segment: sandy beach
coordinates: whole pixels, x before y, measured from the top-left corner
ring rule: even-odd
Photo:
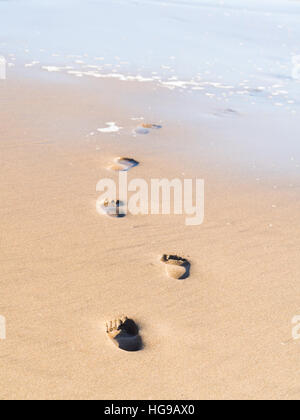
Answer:
[[[1,125],[0,129],[1,179],[0,226],[0,314],[6,319],[6,340],[0,340],[0,399],[176,399],[300,399],[297,368],[300,352],[300,341],[293,337],[293,318],[300,313],[299,163],[300,159],[298,113],[278,107],[267,108],[259,102],[252,109],[235,107],[183,89],[168,89],[155,81],[123,80],[117,78],[73,77],[65,71],[55,72],[42,70],[41,65],[29,68],[23,65],[10,66],[7,80],[0,80]],[[128,215],[123,218],[113,218],[98,214],[96,204],[99,194],[95,189],[99,180],[106,178],[118,179],[118,173],[107,169],[119,155],[135,159],[139,164],[128,172],[129,179],[140,178],[151,184],[151,179],[203,179],[205,183],[205,220],[200,226],[185,226],[186,215]],[[143,345],[139,352],[120,351],[107,336],[105,323],[125,315],[136,322]],[[168,277],[160,259],[164,254],[181,256],[190,262],[190,275],[182,281]],[[152,123],[162,127],[145,135],[135,135],[136,126]],[[103,132],[109,121],[122,128],[115,132]]]
[[[63,85],[32,81],[20,82],[16,80],[4,88],[2,115],[4,123],[1,130],[1,232],[1,311],[7,318],[8,338],[1,343],[1,398],[143,398],[191,399],[206,398],[285,398],[298,396],[295,368],[298,358],[298,344],[291,340],[291,319],[298,312],[299,242],[296,226],[299,213],[299,185],[279,184],[277,190],[267,177],[260,182],[242,176],[239,171],[210,168],[209,157],[193,160],[181,153],[180,144],[187,130],[179,122],[163,119],[164,130],[144,137],[106,134],[90,137],[86,128],[95,126],[113,115],[120,124],[130,130],[135,124],[131,119],[138,111],[109,103],[110,86],[101,86],[103,97],[91,86],[94,95],[81,96],[81,84]],[[189,176],[202,176],[206,181],[206,222],[198,227],[185,227],[184,216],[131,216],[118,220],[102,217],[95,210],[97,180],[107,176],[106,165],[115,155],[134,155],[142,164],[134,170],[137,177],[175,177],[184,172]],[[134,353],[123,352],[112,346],[105,333],[105,321],[122,314],[130,316],[139,324],[144,344],[143,351]],[[190,278],[182,282],[168,279],[158,257],[167,252],[182,254],[190,259],[192,266]],[[114,96],[123,95],[128,88],[138,92],[140,86],[115,86]],[[142,89],[148,104],[154,102],[158,92]],[[195,126],[189,128],[189,137],[196,139],[200,133]],[[149,120],[158,116],[150,111]],[[212,133],[208,133],[201,143],[208,140]]]

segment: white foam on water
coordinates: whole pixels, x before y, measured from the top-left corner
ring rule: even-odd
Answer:
[[[103,133],[114,133],[118,132],[123,128],[118,126],[117,126],[115,122],[108,122],[105,124],[109,127],[102,128],[98,128],[97,131]]]
[[[61,68],[60,67],[52,66],[42,66],[42,69],[47,71],[50,72],[57,72],[61,71]]]
[[[34,61],[30,63],[26,63],[25,66],[27,68],[33,67],[41,63],[38,61]]]

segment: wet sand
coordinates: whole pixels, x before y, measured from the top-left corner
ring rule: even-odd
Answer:
[[[190,101],[189,96],[134,83],[55,80],[15,79],[1,86],[1,111],[0,146],[1,152],[0,259],[0,313],[7,319],[7,340],[0,341],[1,399],[203,399],[287,399],[300,397],[297,369],[299,358],[300,342],[292,340],[292,317],[300,312],[299,211],[299,179],[296,167],[282,175],[282,171],[261,166],[254,169],[246,146],[240,150],[241,162],[234,158],[237,148],[234,139],[226,141],[226,126],[236,124],[206,116],[207,108],[199,109],[199,123],[171,117],[172,109]],[[148,179],[155,178],[196,177],[206,179],[206,207],[204,224],[197,227],[185,227],[185,216],[131,216],[118,220],[100,216],[96,211],[96,184],[103,177],[118,176],[107,171],[107,166],[117,156],[130,156],[140,163],[128,176]],[[135,320],[144,344],[143,350],[131,353],[117,349],[106,336],[105,322],[124,314]],[[164,254],[178,254],[191,262],[190,276],[182,281],[168,278],[159,258]],[[139,117],[163,125],[163,129],[146,136],[133,136],[132,131],[138,123],[130,118]],[[88,135],[113,120],[124,129],[117,133],[100,133]]]

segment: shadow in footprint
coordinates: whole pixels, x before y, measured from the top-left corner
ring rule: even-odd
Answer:
[[[166,270],[167,274],[170,278],[182,280],[188,278],[190,275],[190,268],[191,266],[189,261],[176,255],[168,255],[166,254],[162,256],[161,260],[166,266]]]
[[[119,348],[123,350],[132,352],[141,350],[143,348],[143,344],[141,336],[139,334],[139,328],[137,324],[131,319],[124,317],[125,318],[115,320],[114,322],[110,322],[109,325],[107,323],[107,333],[109,337]]]
[[[157,124],[151,124],[143,123],[134,130],[134,133],[139,134],[144,134],[144,135],[149,133],[151,129],[152,130],[157,130],[162,128],[162,126]]]
[[[108,168],[108,169],[119,172],[129,171],[131,169],[139,165],[139,162],[134,159],[126,157],[120,157],[115,159],[115,163]]]

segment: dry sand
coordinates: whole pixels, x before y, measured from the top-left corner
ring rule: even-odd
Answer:
[[[150,86],[114,82],[86,83],[84,91],[80,82],[33,80],[16,80],[1,85],[1,116],[0,139],[1,160],[0,247],[0,312],[7,319],[7,339],[0,342],[0,399],[108,399],[295,398],[300,398],[298,373],[300,342],[292,341],[292,317],[300,312],[300,292],[299,183],[271,175],[260,182],[242,170],[226,164],[219,153],[210,148],[213,132],[204,126],[184,125],[182,121],[160,116],[159,111],[173,101],[175,93],[155,90]],[[95,210],[97,181],[108,176],[107,166],[117,156],[130,156],[141,163],[130,171],[130,176],[146,178],[198,177],[206,180],[206,222],[200,227],[185,227],[184,216],[131,216],[121,219],[102,218]],[[139,326],[144,346],[142,351],[132,353],[120,350],[110,342],[105,332],[105,322],[125,314],[134,319]],[[168,278],[159,258],[165,253],[181,255],[191,262],[190,277],[182,281]],[[132,131],[137,123],[129,118],[143,115],[148,122],[162,123],[163,128],[145,136],[132,137]],[[112,120],[124,128],[120,133],[87,135]]]

